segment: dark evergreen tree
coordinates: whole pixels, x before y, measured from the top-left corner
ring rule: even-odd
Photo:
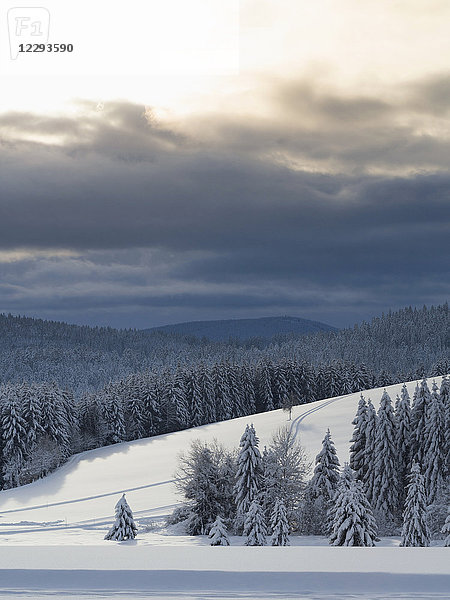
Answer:
[[[249,510],[251,503],[258,498],[262,482],[262,458],[258,446],[259,442],[254,429],[253,424],[246,426],[245,431],[240,440],[240,449],[237,461],[237,468],[235,490],[235,498],[237,510],[237,515],[236,528],[239,530],[242,526],[243,519]]]
[[[366,465],[366,437],[367,415],[367,404],[362,394],[361,394],[358,406],[357,414],[352,422],[354,426],[354,431],[351,441],[349,467],[354,471],[356,479],[363,481],[367,470]]]
[[[373,491],[373,503],[378,524],[387,533],[395,531],[395,524],[399,516],[399,493],[398,470],[396,443],[396,422],[391,400],[385,389],[382,396],[378,413],[375,444],[375,475]]]
[[[431,400],[431,395],[426,381],[424,378],[419,386],[417,386],[414,394],[411,413],[411,457],[420,464],[423,464],[424,454],[425,434],[427,407]]]
[[[290,546],[289,535],[289,527],[286,509],[282,500],[277,499],[274,506],[270,521],[272,533],[270,540],[272,546]]]
[[[398,470],[399,494],[399,506],[403,507],[406,496],[407,477],[410,469],[411,458],[410,455],[411,450],[410,446],[411,430],[411,426],[410,422],[411,418],[410,399],[406,386],[407,385],[403,385],[400,398],[397,396],[395,411],[396,434],[396,450]]]
[[[366,440],[365,453],[365,471],[363,483],[363,487],[367,498],[373,507],[377,498],[374,496],[375,474],[375,456],[377,425],[377,416],[372,402],[368,398],[367,405],[367,421],[365,431]]]
[[[251,503],[245,517],[244,527],[245,545],[250,546],[266,546],[266,541],[267,532],[265,524],[263,511],[257,499],[254,499]]]
[[[403,515],[403,524],[401,546],[429,546],[430,540],[430,535],[427,523],[426,516],[427,507],[426,504],[426,495],[423,476],[420,471],[419,465],[414,462],[412,466],[409,478],[408,490]]]
[[[445,417],[444,408],[436,383],[433,382],[431,398],[427,407],[425,428],[425,432],[423,466],[424,482],[426,491],[428,504],[432,504],[435,498],[437,492],[443,481],[445,457],[445,441],[448,434],[445,430]]]
[[[342,485],[335,497],[335,505],[332,512],[333,516],[331,527],[331,534],[329,540],[330,545],[337,546],[374,546],[376,539],[376,526],[371,507],[364,494],[361,482],[352,480],[349,485]]]

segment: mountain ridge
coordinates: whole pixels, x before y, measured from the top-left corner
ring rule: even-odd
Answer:
[[[148,332],[161,331],[167,333],[173,333],[209,339],[213,341],[225,341],[231,339],[246,340],[254,338],[269,338],[294,334],[302,334],[315,333],[321,331],[338,331],[338,328],[319,321],[315,321],[299,317],[295,317],[287,316],[249,318],[190,321],[154,327],[142,330]]]

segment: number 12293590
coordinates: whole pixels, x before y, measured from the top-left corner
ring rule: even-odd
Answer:
[[[19,53],[40,53],[45,52],[62,53],[66,52],[69,53],[73,52],[73,44],[58,43],[48,44],[37,43],[33,44],[30,43],[26,44],[19,44]]]

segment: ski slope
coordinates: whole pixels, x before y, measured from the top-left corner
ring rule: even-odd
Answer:
[[[326,429],[330,428],[341,464],[348,460],[349,443],[353,428],[351,422],[355,414],[360,394],[356,393],[294,407],[291,422],[287,421],[287,413],[277,410],[146,439],[118,444],[86,452],[72,457],[67,464],[45,478],[23,487],[0,492],[0,545],[5,534],[17,532],[27,533],[38,528],[47,530],[53,526],[69,528],[106,525],[111,522],[117,499],[124,491],[137,519],[161,518],[170,513],[179,501],[174,481],[178,454],[188,449],[194,439],[210,441],[215,438],[228,447],[238,447],[240,438],[247,423],[254,424],[262,448],[280,426],[289,425],[313,460],[320,449]],[[366,398],[370,397],[377,408],[384,388],[365,391]],[[386,388],[393,401],[403,385],[398,384]],[[407,386],[411,397],[417,382],[409,382]],[[439,386],[441,378],[435,378]]]
[[[319,452],[326,429],[330,427],[341,463],[347,461],[353,418],[360,398],[356,393],[293,408],[292,421],[288,422],[286,413],[278,410],[148,439],[114,445],[76,455],[68,463],[44,479],[20,488],[0,492],[0,599],[14,597],[39,599],[51,596],[78,599],[114,597],[141,598],[250,598],[263,600],[276,597],[330,600],[338,595],[365,600],[383,600],[387,598],[426,600],[449,598],[450,580],[449,551],[445,548],[397,548],[399,540],[386,538],[375,548],[331,548],[324,538],[292,536],[290,548],[249,548],[242,545],[242,538],[232,537],[230,548],[209,548],[207,538],[187,536],[161,526],[164,519],[180,501],[174,483],[178,455],[195,439],[210,441],[215,438],[228,447],[237,447],[246,423],[253,423],[263,447],[280,426],[289,425],[312,458]],[[113,520],[114,505],[124,490],[140,528],[138,538],[131,542],[104,541],[103,536]],[[380,388],[363,393],[378,406],[384,389]],[[386,388],[394,401],[401,388],[400,384]],[[416,381],[406,384],[412,397]]]

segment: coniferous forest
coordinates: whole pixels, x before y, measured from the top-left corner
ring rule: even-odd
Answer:
[[[20,317],[0,316],[2,346],[0,350],[1,454],[1,486],[7,488],[28,483],[48,473],[74,453],[127,440],[132,440],[214,422],[409,380],[448,373],[449,313],[446,305],[420,309],[406,308],[345,330],[301,336],[286,336],[271,340],[254,339],[243,342],[218,343],[157,332],[81,327]]]
[[[210,444],[194,441],[189,451],[181,456],[177,484],[185,500],[169,519],[170,524],[182,522],[190,535],[210,535],[213,545],[227,545],[228,532],[244,536],[246,545],[262,546],[268,543],[279,546],[289,545],[289,533],[327,536],[332,546],[374,546],[380,535],[401,535],[401,546],[429,546],[431,540],[444,537],[447,532],[447,515],[450,504],[450,444],[447,433],[450,425],[450,379],[443,378],[440,388],[434,383],[430,391],[426,379],[417,385],[412,402],[405,385],[394,403],[387,392],[383,391],[378,411],[361,395],[355,420],[349,462],[342,471],[329,428],[325,435],[320,452],[316,456],[313,476],[307,481],[311,466],[295,434],[287,427],[277,431],[269,445],[261,452],[257,435],[253,425],[247,425],[236,452],[228,451],[216,443]]]

